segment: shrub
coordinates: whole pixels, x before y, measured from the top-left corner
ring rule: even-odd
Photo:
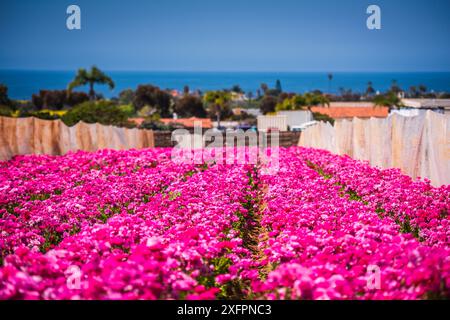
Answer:
[[[0,84],[0,105],[7,106],[11,105],[10,104],[10,100],[8,96],[8,89],[6,85]]]
[[[101,101],[97,102],[89,101],[91,102],[86,102],[79,105],[70,110],[62,117],[62,121],[68,126],[72,126],[81,121],[88,123],[99,123],[105,125],[128,126],[127,122],[128,118],[127,113],[118,106],[111,102],[107,101]]]
[[[314,112],[313,115],[314,120],[319,121],[329,122],[332,125],[334,125],[335,120],[329,116],[328,115],[316,112]]]
[[[158,87],[150,85],[140,85],[137,89],[134,96],[133,104],[138,111],[145,106],[153,107],[162,117],[166,117],[170,116],[170,109],[172,101],[172,96]]]
[[[271,96],[266,96],[261,100],[260,105],[260,109],[263,114],[267,114],[275,111],[275,110],[277,103],[277,99]]]
[[[37,94],[32,94],[32,103],[35,108],[39,110],[44,109],[56,110],[60,110],[67,106],[72,107],[80,104],[89,100],[89,96],[83,92],[71,92],[64,90],[42,90]]]
[[[57,113],[53,113],[47,110],[40,110],[42,111],[33,112],[33,114],[32,115],[37,118],[45,120],[55,120],[60,118],[60,117]]]
[[[84,92],[75,92],[71,91],[73,92],[68,92],[67,97],[67,99],[65,103],[68,106],[72,107],[80,104],[84,102],[89,101],[89,96]]]
[[[133,116],[135,113],[135,109],[133,105],[131,104],[123,104],[119,105],[119,109],[120,109],[129,117]]]
[[[207,106],[208,112],[208,116],[212,119],[217,119],[218,122],[221,119],[226,119],[232,116],[231,103],[231,96],[228,92],[224,91],[209,91],[204,95],[203,99]]]
[[[35,107],[39,110],[44,109],[61,110],[64,106],[66,98],[66,90],[41,90],[38,95],[34,94],[32,96],[32,102]]]
[[[206,112],[204,108],[202,100],[198,97],[189,95],[184,95],[181,99],[177,100],[174,106],[174,111],[181,117],[197,117],[202,118],[206,117]]]
[[[0,116],[4,116],[11,117],[13,113],[13,110],[9,107],[5,105],[0,105]]]
[[[402,105],[401,100],[395,93],[391,92],[384,95],[379,95],[375,96],[374,100],[373,100],[375,105],[378,106],[387,106],[391,108],[394,107],[401,107]]]
[[[121,91],[119,95],[119,103],[121,104],[128,105],[133,103],[134,98],[135,94],[133,90],[131,89],[124,89],[126,90]]]

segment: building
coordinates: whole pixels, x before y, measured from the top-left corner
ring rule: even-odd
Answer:
[[[232,109],[233,114],[236,115],[242,115],[242,113],[245,113],[252,116],[256,117],[262,114],[259,108],[246,108],[236,107]]]
[[[246,102],[248,99],[245,95],[244,93],[232,92],[231,93],[231,100],[234,102],[238,102],[236,103],[242,102]]]
[[[298,110],[296,111],[281,111],[277,112],[277,115],[285,115],[287,118],[287,125],[290,131],[291,129],[295,127],[300,127],[304,124],[310,122],[314,120],[313,117],[312,112],[305,110]]]
[[[405,116],[416,116],[420,115],[428,110],[443,114],[450,114],[450,99],[403,99],[401,100],[403,107],[397,110],[393,110],[392,113],[396,113]]]
[[[258,116],[262,115],[262,114],[259,108],[247,108],[242,111],[244,111],[248,114],[254,116],[254,117],[258,117]]]

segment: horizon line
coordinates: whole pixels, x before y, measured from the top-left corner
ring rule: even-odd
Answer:
[[[333,70],[282,70],[173,70],[167,69],[163,70],[151,69],[146,70],[134,69],[107,69],[99,68],[106,72],[118,72],[155,73],[159,72],[164,73],[278,73],[282,74],[295,73],[449,73],[450,70]],[[0,68],[0,71],[25,71],[48,72],[75,72],[79,69],[83,68],[87,69],[91,67],[81,67],[73,69],[56,69],[34,68]]]

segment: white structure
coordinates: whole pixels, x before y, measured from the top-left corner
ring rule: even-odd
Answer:
[[[244,94],[243,93],[231,92],[231,100],[235,102],[244,102],[248,100],[247,96]]]
[[[378,119],[374,118],[368,119],[353,118],[352,120],[344,120],[336,121],[334,126],[326,122],[320,122],[316,125],[308,128],[301,134],[299,144],[303,146],[329,150],[330,152],[343,155],[347,155],[355,159],[368,160],[372,166],[376,166],[384,168],[399,168],[414,179],[418,177],[429,178],[435,186],[450,185],[450,163],[449,158],[450,126],[450,114],[441,114],[428,110],[423,115],[416,117],[405,117],[395,114],[384,119]]]
[[[318,124],[318,121],[311,121],[309,122],[303,123],[302,125],[296,126],[291,126],[290,129],[292,131],[304,131],[308,128],[312,126],[314,126]]]
[[[220,123],[221,127],[225,128],[226,129],[233,129],[239,125],[239,122],[237,121],[221,121]],[[215,121],[211,124],[213,124],[213,128],[217,128],[218,127],[218,123],[219,122]]]
[[[393,113],[399,114],[405,116],[416,116],[424,114],[428,110],[443,114],[450,114],[450,99],[402,99],[401,101],[404,107],[398,110],[394,110]]]
[[[275,129],[281,131],[287,131],[288,127],[287,122],[287,116],[285,115],[277,115],[273,116],[258,116],[257,119],[257,127],[258,131],[260,131],[264,132],[269,130],[270,129]]]
[[[287,117],[287,125],[291,131],[293,128],[302,126],[304,124],[313,121],[313,116],[311,112],[309,111],[302,111],[298,110],[300,111],[283,111],[277,112],[277,115],[283,115]]]
[[[427,110],[422,110],[415,108],[403,108],[399,109],[391,110],[390,115],[395,114],[406,117],[412,117],[419,116],[425,113],[426,111]]]
[[[246,113],[254,116],[257,117],[261,115],[262,115],[262,114],[259,108],[248,108],[246,109],[242,109],[242,111],[246,112]]]

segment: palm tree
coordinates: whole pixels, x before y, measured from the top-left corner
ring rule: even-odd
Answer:
[[[384,95],[379,95],[375,96],[374,100],[373,100],[375,107],[387,107],[389,108],[389,112],[394,108],[399,108],[403,107],[401,100],[393,91],[390,92]]]
[[[329,85],[328,92],[331,93],[331,82],[333,79],[333,74],[331,73],[328,74]]]
[[[421,84],[420,86],[419,84],[419,91],[421,95],[422,96],[423,96],[427,93],[428,89],[425,85]]]
[[[111,90],[114,89],[115,85],[112,79],[99,69],[95,66],[94,66],[88,71],[83,68],[79,69],[74,79],[68,86],[68,90],[71,91],[73,88],[86,85],[89,85],[89,96],[91,101],[96,99],[96,95],[94,89],[94,84],[104,84],[108,85]]]
[[[416,98],[418,95],[418,91],[416,86],[410,86],[409,90],[410,94],[410,95],[412,98]]]
[[[366,94],[366,95],[370,97],[371,96],[375,93],[375,90],[374,90],[372,81],[369,81],[367,85]]]
[[[399,85],[398,86],[398,81],[394,79],[393,81],[392,79],[392,82],[391,86],[390,91],[396,94],[397,94],[402,91]]]

